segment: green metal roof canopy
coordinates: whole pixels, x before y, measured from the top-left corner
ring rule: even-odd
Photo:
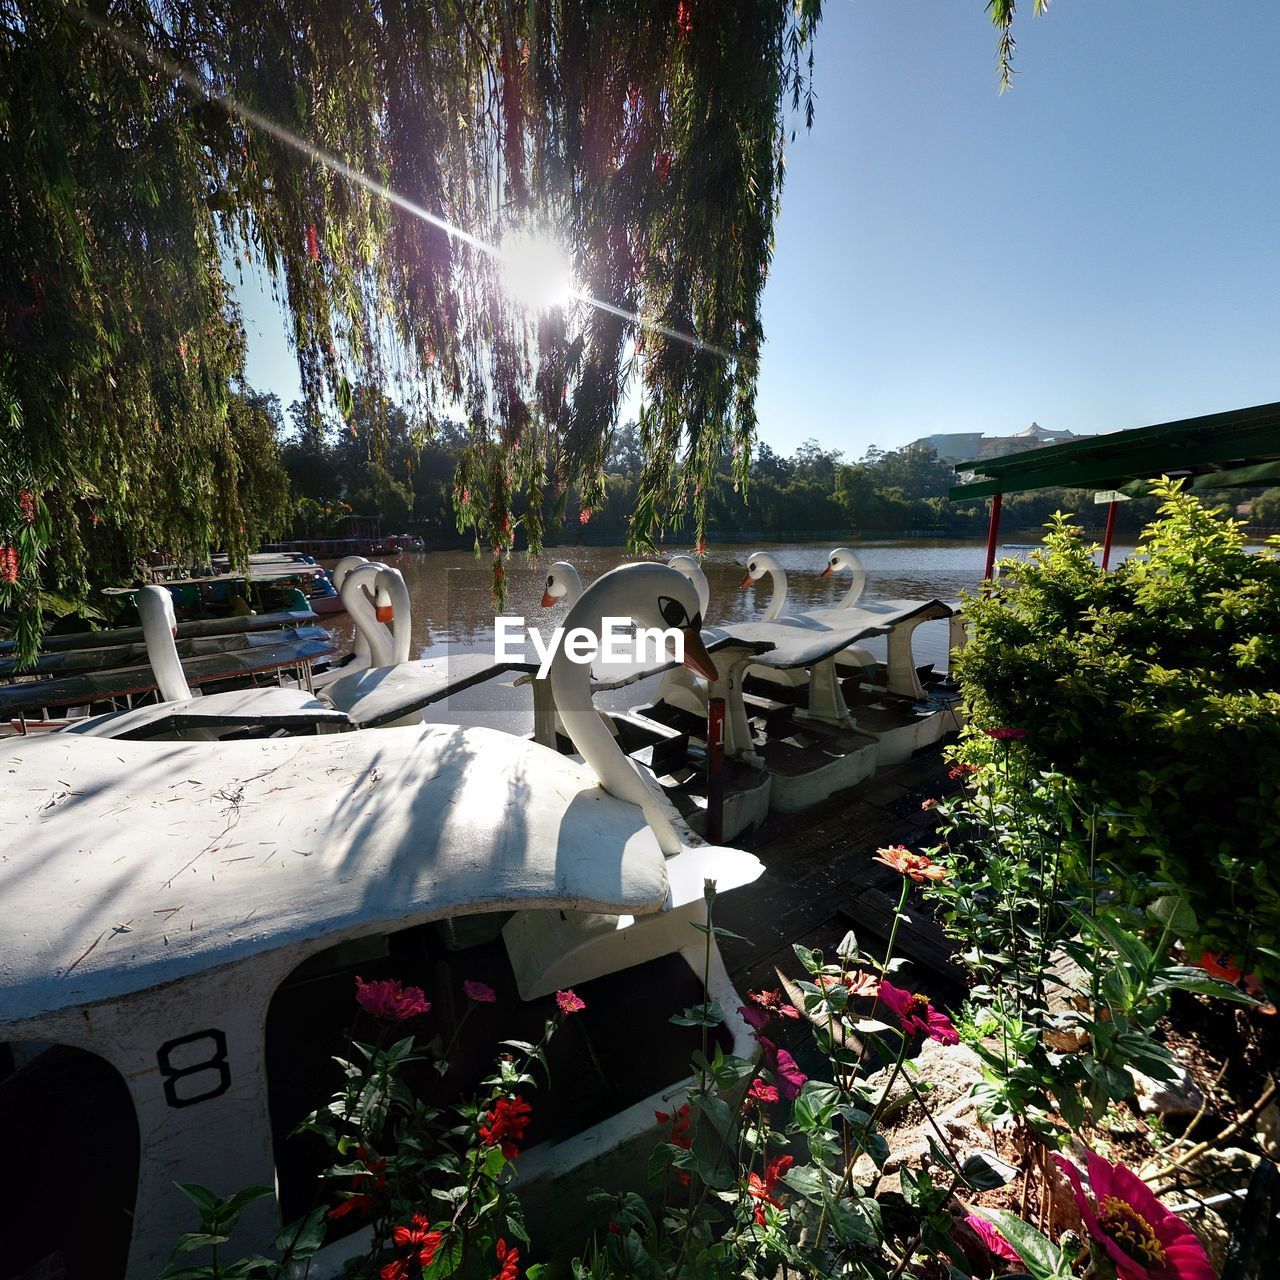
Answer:
[[[1274,403],[1076,440],[1010,455],[955,464],[956,473],[973,473],[974,479],[951,488],[949,498],[954,501],[1054,487],[1112,490],[1167,474],[1191,474],[1193,488],[1213,488],[1265,483],[1280,475],[1280,403]]]

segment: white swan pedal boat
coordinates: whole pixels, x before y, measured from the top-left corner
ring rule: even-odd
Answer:
[[[191,1207],[173,1183],[198,1183],[225,1194],[253,1184],[283,1186],[273,1132],[268,1054],[275,999],[302,969],[308,981],[363,961],[430,924],[502,912],[507,984],[523,1001],[677,956],[690,978],[703,972],[706,879],[724,892],[754,881],[763,868],[750,853],[701,845],[647,788],[591,709],[587,668],[566,663],[552,672],[560,715],[585,764],[499,730],[429,724],[364,733],[228,742],[126,741],[62,734],[14,743],[0,758],[6,804],[0,815],[0,1117],[8,1131],[45,1106],[76,1114],[76,1098],[96,1098],[48,1164],[52,1186],[26,1161],[13,1161],[0,1186],[1,1275],[78,1274],[91,1262],[95,1276],[151,1280],[192,1221]],[[553,1219],[609,1160],[650,1147],[654,1115],[681,1085],[685,1069],[564,1142],[536,1145],[521,1157],[521,1191]],[[696,638],[700,617],[693,587],[672,569],[646,565],[615,571],[607,594],[628,588],[636,621],[675,620]],[[268,1245],[279,1225],[278,1205],[266,1200],[245,1217],[235,1247],[251,1253]],[[710,995],[729,1011],[740,1002],[714,946],[709,969]],[[357,1248],[342,1241],[323,1250],[310,1274],[328,1276]],[[672,990],[637,982],[631,994],[669,1016]],[[736,1051],[750,1053],[749,1029],[731,1012],[724,1027]],[[118,1158],[98,1166],[92,1129],[115,1117],[101,1150]],[[123,1262],[113,1269],[101,1213],[105,1203]]]

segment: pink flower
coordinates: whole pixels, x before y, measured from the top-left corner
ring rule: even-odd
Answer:
[[[921,802],[921,811],[927,811],[936,808],[939,802],[937,798],[927,798]]]
[[[965,1220],[967,1224],[981,1239],[984,1246],[995,1257],[1014,1264],[1020,1268],[1024,1266],[1020,1257],[990,1221],[976,1214],[969,1214]]]
[[[590,522],[592,515],[591,509],[585,507],[580,510],[579,517],[579,523],[584,526]]]
[[[748,1090],[747,1097],[759,1103],[777,1103],[780,1097],[778,1088],[768,1084],[756,1076]]]
[[[315,224],[308,224],[306,231],[306,249],[308,258],[312,262],[318,262],[319,258],[319,243],[317,229]]]
[[[1089,1233],[1105,1249],[1116,1269],[1118,1280],[1214,1280],[1214,1273],[1203,1248],[1191,1228],[1162,1204],[1142,1180],[1122,1165],[1112,1165],[1092,1153],[1087,1154],[1087,1170],[1094,1203],[1086,1197],[1078,1168],[1058,1154],[1054,1158],[1072,1185],[1074,1197]]]
[[[762,1031],[768,1022],[768,1013],[763,1009],[755,1006],[741,1005],[737,1009],[746,1022],[756,1031]]]
[[[793,1101],[799,1094],[808,1077],[800,1070],[793,1057],[785,1050],[778,1047],[769,1039],[758,1034],[754,1037],[763,1049],[766,1063],[774,1077],[781,1096],[789,1101]]]
[[[586,1003],[571,990],[556,991],[556,1002],[561,1015],[568,1016],[586,1009]]]
[[[427,1013],[431,1007],[422,990],[415,987],[404,987],[398,979],[386,979],[367,983],[357,976],[355,980],[357,989],[356,998],[361,1008],[373,1016],[387,1021],[400,1022]]]
[[[930,1003],[927,997],[898,988],[886,981],[882,981],[879,990],[879,998],[898,1018],[903,1029],[908,1035],[923,1034],[944,1045],[958,1044],[959,1037],[950,1020]]]
[[[466,997],[476,1003],[494,1003],[496,999],[496,993],[492,988],[485,984],[477,981],[465,980],[463,984]]]
[[[1012,727],[999,727],[997,728],[983,730],[986,735],[997,741],[1011,741],[1024,739],[1028,736],[1026,730]]]

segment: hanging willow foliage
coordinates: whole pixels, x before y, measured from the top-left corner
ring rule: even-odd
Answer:
[[[304,394],[313,413],[349,412],[353,384],[379,383],[429,432],[439,417],[464,417],[470,437],[455,490],[460,527],[474,526],[493,548],[498,586],[516,522],[538,548],[543,494],[581,486],[587,507],[602,490],[604,451],[629,379],[638,374],[647,465],[631,540],[645,546],[667,514],[692,509],[701,533],[710,472],[731,441],[744,478],[754,431],[762,290],[769,265],[788,115],[812,116],[810,44],[821,0],[348,0],[106,1],[88,13],[48,0],[0,0],[0,199],[8,225],[0,252],[0,432],[0,610],[22,621],[25,648],[33,641],[40,585],[73,592],[155,546],[172,558],[199,557],[214,543],[243,556],[275,518],[237,484],[263,453],[230,394],[243,370],[244,332],[225,277],[252,261],[266,265],[290,316]],[[567,248],[582,301],[532,315],[505,291],[499,258],[385,197],[371,183],[491,246],[515,232],[550,236]]]

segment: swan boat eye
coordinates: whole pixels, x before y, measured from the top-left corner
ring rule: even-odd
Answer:
[[[555,582],[555,578],[554,575],[549,575],[546,580],[546,587],[549,588],[553,586]]]
[[[757,571],[757,563],[753,561],[748,564],[748,571],[753,574]]]
[[[660,596],[658,600],[659,610],[664,621],[669,626],[683,629],[693,625],[689,620],[684,606],[677,600],[670,597]]]

